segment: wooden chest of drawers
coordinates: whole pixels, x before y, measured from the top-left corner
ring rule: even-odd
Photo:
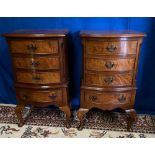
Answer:
[[[67,127],[69,127],[69,121],[71,113],[70,112],[69,98],[68,89],[68,78],[67,55],[67,38],[68,30],[34,30],[36,31],[30,30],[26,31],[24,30],[20,30],[15,32],[3,35],[6,37],[11,53],[13,62],[14,74],[16,93],[18,101],[18,104],[15,111],[19,120],[19,126],[22,126],[24,123],[24,119],[22,115],[22,111],[26,105],[37,106],[42,107],[50,105],[55,105],[59,107],[62,111],[66,113]]]
[[[119,108],[126,111],[128,115],[127,129],[129,130],[131,126],[131,122],[135,119],[136,113],[134,109],[134,100],[136,92],[136,76],[137,68],[139,53],[143,37],[146,36],[142,33],[139,33],[131,31],[81,31],[80,35],[82,39],[83,55],[83,64],[82,68],[83,70],[82,74],[81,87],[81,104],[80,108],[77,113],[80,120],[80,124],[79,129],[82,129],[83,123],[83,118],[85,113],[90,109],[94,107],[99,108],[105,110],[111,110]]]

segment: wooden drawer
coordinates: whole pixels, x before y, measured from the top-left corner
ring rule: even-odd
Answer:
[[[16,82],[22,83],[37,84],[44,84],[59,83],[61,82],[60,76],[60,72],[33,72],[21,71],[17,71],[16,74]]]
[[[124,56],[130,54],[136,54],[137,45],[137,41],[103,41],[97,40],[99,41],[86,41],[85,50],[86,48],[86,53],[93,55],[122,55]]]
[[[62,102],[62,90],[60,89],[53,89],[45,91],[34,90],[26,89],[17,89],[17,95],[19,99],[27,102]]]
[[[88,73],[88,71],[85,75],[85,83],[90,86],[100,86],[98,87],[103,86],[110,87],[125,86],[131,86],[132,84],[132,79],[133,77],[132,73],[122,73],[124,74],[118,73],[107,73],[109,74],[102,73],[104,74],[100,73]]]
[[[56,69],[60,69],[59,57],[31,57],[33,58],[29,57],[13,57],[13,59],[14,67],[18,69],[34,69],[41,70]]]
[[[12,53],[16,53],[33,54],[54,54],[58,53],[58,41],[56,40],[27,40],[21,39],[23,40],[11,40],[10,43],[10,48]]]
[[[91,91],[84,91],[84,101],[86,105],[86,106],[90,106],[90,108],[92,104],[95,108],[95,105],[116,105],[129,104],[131,99],[131,92],[125,92],[121,93],[117,92],[107,92]]]
[[[134,58],[118,59],[111,59],[113,58],[105,59],[101,59],[91,58],[87,58],[86,61],[86,70],[91,71],[129,71],[134,70],[134,66],[135,60]]]

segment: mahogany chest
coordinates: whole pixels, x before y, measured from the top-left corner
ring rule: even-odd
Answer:
[[[136,77],[138,61],[140,48],[142,43],[142,40],[145,34],[137,32],[131,31],[81,31],[80,34],[82,41],[83,56],[82,61],[82,68],[81,91],[81,104],[80,108],[77,113],[80,120],[80,124],[79,129],[82,129],[83,123],[83,119],[84,115],[89,109],[94,108],[99,108],[105,110],[111,110],[119,108],[127,112],[128,115],[127,128],[129,130],[131,126],[131,122],[135,120],[136,113],[134,109],[134,103],[136,91]]]
[[[20,30],[15,32],[11,33],[4,34],[8,42],[12,57],[13,63],[16,94],[18,102],[15,112],[19,120],[19,126],[23,125],[25,120],[22,115],[22,112],[25,106],[27,105],[43,107],[50,105],[55,105],[59,107],[64,113],[65,111],[67,124],[69,127],[69,121],[71,113],[70,112],[69,98],[68,89],[68,81],[67,50],[67,38],[68,30]]]

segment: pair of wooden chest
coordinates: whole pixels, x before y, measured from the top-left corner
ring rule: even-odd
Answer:
[[[125,110],[128,114],[128,131],[131,126],[131,121],[135,120],[136,113],[134,109],[134,100],[136,92],[136,77],[139,52],[144,34],[131,31],[81,31],[80,34],[82,41],[83,54],[82,61],[81,94],[81,101],[80,108],[77,113],[80,123],[79,129],[82,129],[83,125],[83,118],[85,113],[90,109],[94,107],[106,110],[112,110],[118,108]],[[50,105],[57,105],[66,115],[66,123],[67,127],[70,127],[70,122],[71,110],[68,87],[69,82],[68,77],[68,51],[69,47],[67,41],[69,30],[42,30],[44,31],[36,30],[30,30],[28,31],[22,30],[11,33],[8,33],[4,35],[7,39],[10,49],[12,57],[15,76],[15,85],[18,102],[16,109],[16,113],[19,120],[19,126],[24,125],[24,119],[22,115],[22,112],[25,106],[29,104],[31,107],[36,106],[44,107]]]

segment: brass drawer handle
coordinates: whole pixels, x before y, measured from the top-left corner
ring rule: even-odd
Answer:
[[[24,94],[23,93],[22,98],[24,100],[26,100],[30,97],[28,95]]]
[[[96,101],[97,100],[97,96],[89,96],[89,99],[92,101]]]
[[[31,52],[33,53],[37,50],[38,46],[37,48],[36,44],[29,44],[28,46],[27,44],[27,49]]]
[[[53,94],[51,95],[48,96],[48,97],[53,100],[56,99],[57,96]]]
[[[41,77],[37,76],[33,76],[32,79],[33,80],[38,81],[36,80],[41,80]]]
[[[124,103],[126,100],[126,98],[123,94],[122,96],[118,98],[118,100],[120,103]]]
[[[32,60],[31,64],[33,67],[37,67],[41,64],[40,63],[36,61],[37,62],[33,61]]]
[[[105,83],[110,84],[113,82],[114,78],[112,77],[108,77],[104,79]]]
[[[112,45],[111,45],[106,48],[109,52],[113,52],[118,48],[116,46]]]
[[[108,60],[105,64],[106,68],[110,69],[114,67],[115,65],[113,62],[109,61]]]

